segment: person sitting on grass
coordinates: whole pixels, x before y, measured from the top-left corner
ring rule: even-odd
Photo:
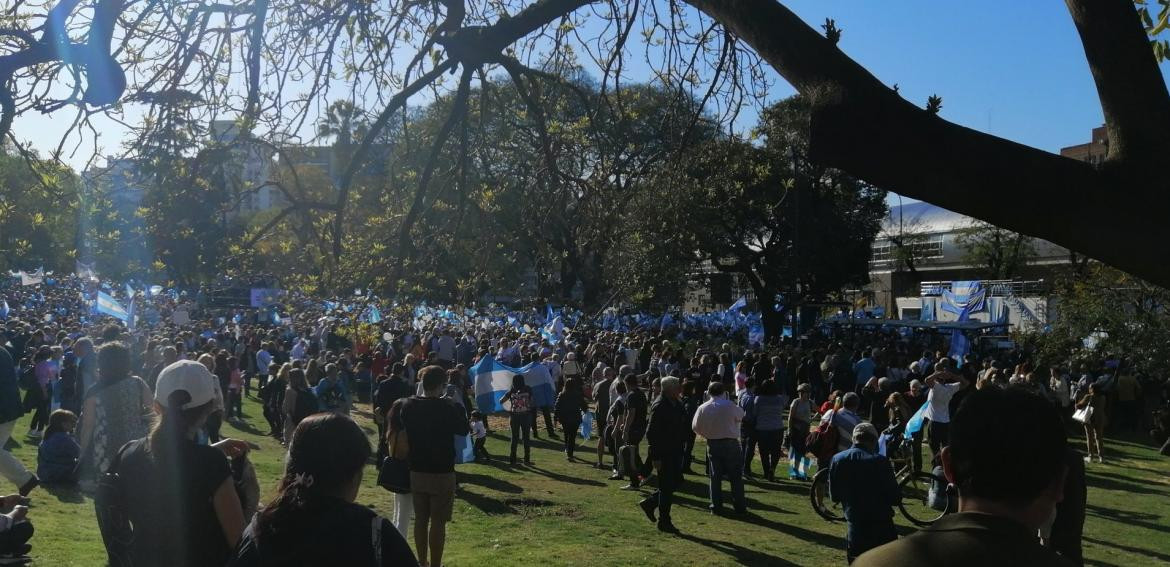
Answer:
[[[37,475],[45,484],[77,484],[77,465],[81,452],[80,446],[73,434],[78,422],[77,416],[72,411],[59,409],[50,414],[48,425],[38,449],[38,464]]]
[[[29,499],[18,494],[0,497],[0,511],[7,511],[0,514],[0,565],[23,565],[32,561],[27,555],[32,546],[28,543],[34,532],[33,524],[27,519]]]

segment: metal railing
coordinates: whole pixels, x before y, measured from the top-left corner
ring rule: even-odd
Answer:
[[[987,292],[988,296],[993,297],[1024,296],[1024,297],[1045,295],[1050,288],[1044,279],[1037,280],[982,280],[981,285]],[[944,291],[951,291],[951,281],[922,281],[920,285],[920,297],[941,296]]]

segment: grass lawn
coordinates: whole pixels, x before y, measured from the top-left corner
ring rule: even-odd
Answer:
[[[455,566],[520,565],[844,565],[844,525],[824,522],[809,507],[806,483],[784,481],[773,484],[748,482],[749,515],[742,517],[714,517],[707,512],[705,477],[687,476],[673,515],[682,536],[661,536],[635,505],[639,495],[618,490],[620,483],[608,481],[608,474],[583,462],[567,463],[558,443],[542,437],[535,445],[532,467],[512,467],[499,460],[487,465],[471,464],[457,467],[461,488],[449,532],[446,564]],[[1089,465],[1088,514],[1084,537],[1085,555],[1091,565],[1170,565],[1170,461],[1146,445],[1110,440],[1106,465]],[[40,488],[34,492],[30,516],[36,528],[32,555],[41,566],[104,566],[105,558],[90,499],[73,490]],[[282,468],[283,448],[257,430],[265,427],[256,400],[244,402],[249,425],[241,429],[225,423],[224,434],[255,441],[264,447],[252,456],[267,500]],[[389,516],[393,496],[374,485],[375,471],[370,466],[357,501]],[[24,443],[27,415],[15,429],[22,446],[13,451],[26,465],[36,463],[36,446]],[[487,449],[496,456],[508,454],[507,433],[490,436]],[[375,430],[363,405],[357,418],[372,436]],[[905,534],[911,527],[899,516]],[[507,432],[501,421],[493,430]]]

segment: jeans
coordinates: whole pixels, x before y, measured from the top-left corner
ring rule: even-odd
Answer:
[[[765,478],[772,478],[777,467],[781,453],[781,444],[782,430],[777,430],[769,431],[757,430],[755,436],[758,443],[763,471]]]
[[[531,411],[531,425],[533,437],[539,438],[538,431],[538,423],[537,419],[538,411],[543,414],[546,429],[549,436],[555,436],[555,432],[550,407],[545,407],[537,408],[533,407]]]
[[[575,451],[578,433],[581,423],[565,422],[561,422],[564,437],[563,441],[566,454],[571,458],[573,457]]]
[[[741,440],[743,455],[743,476],[746,478],[752,478],[751,464],[753,460],[757,444],[755,428],[745,428],[741,430]]]
[[[238,419],[242,417],[242,399],[240,389],[228,389],[228,395],[227,406],[226,410],[228,419],[233,417]]]
[[[722,509],[723,502],[722,483],[725,478],[731,482],[732,494],[736,511],[742,511],[746,509],[746,503],[744,493],[744,485],[742,476],[743,454],[738,440],[732,439],[709,440],[707,450],[710,504],[711,509],[718,511]]]
[[[6,423],[0,424],[0,474],[13,483],[18,487],[22,486],[28,482],[34,476],[25,467],[22,463],[7,450],[3,448],[7,443],[10,438],[15,427],[16,421],[14,420]]]
[[[530,461],[530,438],[533,420],[533,416],[529,413],[510,413],[511,442],[510,451],[510,457],[513,464],[516,460],[517,448],[522,436],[524,449],[524,457],[525,461]]]
[[[490,455],[487,451],[485,445],[486,437],[483,437],[475,439],[473,448],[476,461],[485,460],[490,459]]]

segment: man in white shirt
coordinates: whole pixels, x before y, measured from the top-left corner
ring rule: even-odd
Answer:
[[[266,342],[261,344],[261,349],[257,352],[256,357],[257,371],[266,373],[270,364],[272,363],[273,358],[268,349],[272,347]]]
[[[924,413],[924,417],[929,420],[929,443],[933,456],[937,456],[942,447],[948,445],[950,418],[949,404],[954,395],[970,383],[963,375],[949,371],[953,362],[950,358],[943,358],[935,366],[935,372],[925,379],[926,385],[929,389],[927,398],[928,406]]]
[[[743,410],[724,396],[724,385],[717,381],[710,384],[707,391],[710,399],[698,407],[692,422],[693,431],[707,440],[707,457],[709,464],[709,492],[711,502],[709,508],[714,515],[722,514],[722,482],[725,477],[731,482],[733,502],[736,513],[746,513],[746,505],[742,475],[744,459],[739,441],[740,426],[745,414]]]

